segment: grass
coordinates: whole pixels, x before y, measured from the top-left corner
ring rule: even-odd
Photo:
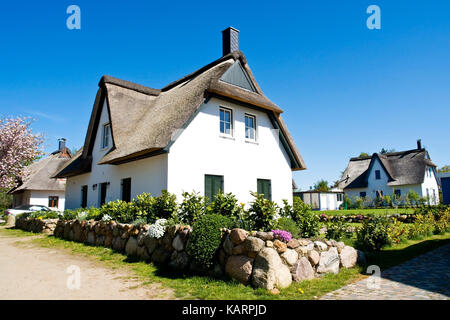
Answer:
[[[313,211],[317,214],[323,214],[331,216],[339,216],[346,215],[344,216],[355,215],[376,215],[399,214],[410,214],[414,213],[415,209],[413,208],[396,208],[398,209],[392,208],[371,208],[369,209],[357,209],[339,210],[317,211]]]
[[[80,243],[59,239],[52,236],[42,235],[30,241],[40,246],[51,248],[63,248],[75,254],[79,254],[93,258],[114,269],[125,268],[133,272],[143,284],[159,283],[164,287],[173,289],[176,298],[185,299],[250,300],[278,299],[289,300],[314,299],[348,284],[366,277],[363,266],[350,269],[341,269],[338,275],[329,274],[317,279],[303,281],[299,283],[294,283],[288,288],[280,290],[280,294],[274,295],[263,289],[255,289],[227,279],[217,279],[201,276],[174,273],[170,270],[140,261],[131,258],[107,248],[91,246]],[[421,240],[408,241],[369,256],[368,257],[368,264],[377,264],[383,269],[405,261],[434,248],[444,244],[450,243],[450,233]],[[22,237],[36,234],[19,230],[9,229],[0,229],[4,235]]]

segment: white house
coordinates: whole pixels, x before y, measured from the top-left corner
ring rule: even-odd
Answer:
[[[294,191],[294,196],[299,196],[305,204],[310,205],[313,210],[325,211],[326,210],[338,210],[343,202],[344,198],[344,193],[341,191],[329,190],[331,191],[325,191],[309,190],[307,191]]]
[[[349,198],[368,198],[373,199],[385,195],[405,197],[411,189],[416,192],[420,197],[424,197],[428,199],[428,204],[434,205],[439,203],[439,186],[436,174],[436,165],[432,162],[428,153],[421,145],[421,141],[417,140],[417,149],[398,152],[393,152],[384,154],[374,153],[372,156],[352,158],[342,176],[339,186]]]
[[[100,81],[83,149],[55,176],[67,179],[66,194],[66,208],[93,206],[97,207],[106,202],[121,199],[127,201],[144,192],[159,195],[163,189],[173,193],[180,199],[183,191],[197,191],[211,199],[219,190],[234,193],[240,201],[246,203],[251,200],[250,191],[256,191],[282,205],[282,198],[292,202],[292,171],[306,169],[305,165],[280,115],[283,111],[263,94],[254,77],[242,52],[238,51],[238,31],[232,27],[223,31],[223,56],[219,59],[161,89],[154,89],[104,75]]]
[[[11,190],[8,193],[13,195],[13,207],[24,205],[43,205],[60,211],[65,209],[65,190],[66,178],[52,178],[52,176],[62,168],[71,158],[71,152],[65,145],[65,139],[59,139],[59,149],[48,156],[28,166],[28,174],[26,178],[19,183],[18,187]]]

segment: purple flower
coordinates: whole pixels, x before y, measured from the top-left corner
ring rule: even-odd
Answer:
[[[280,230],[276,229],[277,230],[272,230],[274,237],[281,240],[281,241],[288,242],[292,239],[292,234],[289,232],[284,230]]]

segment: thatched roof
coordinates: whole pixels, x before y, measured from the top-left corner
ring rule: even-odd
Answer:
[[[258,108],[267,112],[279,128],[281,132],[281,140],[290,156],[293,170],[301,170],[307,168],[280,115],[283,111],[265,96],[262,92],[254,78],[243,54],[238,51],[227,55],[176,81],[161,89],[155,89],[107,76],[101,78],[82,153],[73,159],[72,163],[56,175],[60,177],[65,177],[90,171],[90,164],[92,151],[104,98],[107,101],[111,123],[111,131],[113,142],[113,147],[97,164],[119,164],[162,153],[167,152],[173,135],[187,123],[190,118],[204,101],[212,97],[218,97],[230,100],[236,103]],[[221,81],[221,77],[238,59],[255,86],[256,93]]]
[[[430,160],[428,152],[424,149],[415,149],[405,151],[382,154],[376,153],[368,157],[360,157],[352,158],[342,176],[339,186],[340,189],[365,188],[368,184],[368,177],[375,160],[378,159],[389,178],[387,186],[395,186],[417,184],[423,183],[425,175],[426,166],[436,167],[434,163]]]
[[[61,191],[65,191],[65,180],[53,178],[54,174],[60,171],[65,166],[67,162],[71,160],[71,153],[67,148],[64,153],[57,151],[42,159],[32,164],[27,167],[28,173],[27,177],[22,182],[19,186],[9,191],[11,194],[27,190],[38,190]]]

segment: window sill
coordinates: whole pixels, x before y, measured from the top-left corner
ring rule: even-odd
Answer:
[[[255,140],[252,140],[246,139],[245,142],[246,143],[257,145],[259,145],[259,142]]]
[[[233,140],[234,142],[235,138],[233,136],[225,135],[221,134],[220,136],[219,134],[219,137],[224,139]]]

